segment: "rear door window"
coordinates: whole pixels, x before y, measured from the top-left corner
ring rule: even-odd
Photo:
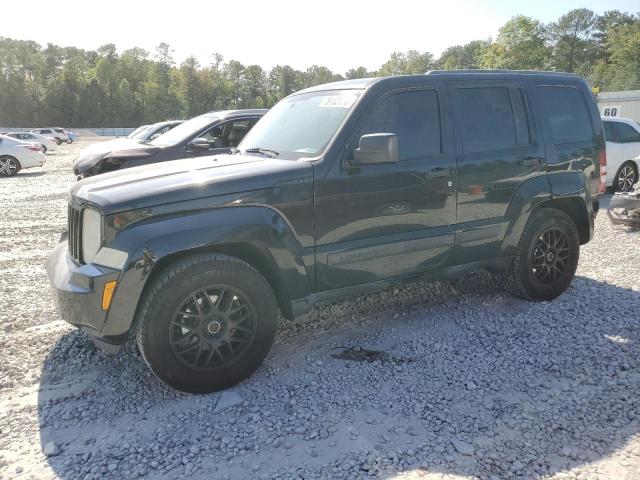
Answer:
[[[577,88],[568,86],[539,86],[542,108],[548,119],[551,131],[552,140],[554,144],[562,144],[589,141],[595,137],[588,109],[583,96]]]
[[[509,87],[463,87],[455,89],[461,129],[463,153],[475,153],[513,148],[530,144],[530,133],[524,100],[520,89]]]
[[[618,142],[623,143],[640,142],[640,134],[631,126],[627,124],[619,122],[615,122],[615,128],[617,135]]]
[[[412,90],[389,94],[381,99],[375,106],[365,123],[360,135],[375,133],[392,133],[397,135],[400,161],[422,158],[441,154],[442,150],[439,100],[436,90]]]

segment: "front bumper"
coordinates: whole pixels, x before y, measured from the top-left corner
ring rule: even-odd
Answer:
[[[47,272],[50,282],[56,307],[62,319],[86,332],[93,337],[97,337],[99,346],[103,343],[115,343],[102,335],[108,312],[102,309],[102,296],[105,283],[119,278],[120,270],[89,264],[81,265],[75,264],[68,254],[68,246],[67,242],[61,242],[47,257]]]

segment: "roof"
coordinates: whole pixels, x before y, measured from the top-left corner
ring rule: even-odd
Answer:
[[[186,120],[169,120],[165,121],[157,122],[155,124],[149,125],[147,127],[151,126],[152,127],[168,125],[175,124],[179,124],[184,122]]]
[[[428,75],[445,75],[454,77],[474,75],[513,76],[525,76],[546,77],[550,77],[554,78],[563,77],[575,79],[576,78],[582,78],[575,74],[564,72],[527,70],[504,70],[471,69],[467,70],[434,70],[425,73]]]
[[[393,83],[398,83],[410,81],[417,81],[425,78],[425,76],[441,76],[445,78],[458,79],[473,77],[481,78],[494,77],[498,78],[503,77],[509,77],[528,76],[556,78],[581,79],[578,75],[561,72],[531,71],[517,70],[436,70],[429,71],[424,74],[391,76],[385,77],[376,77],[348,80],[326,83],[308,88],[295,93],[296,94],[317,91],[357,89],[365,89],[374,84],[386,82]]]
[[[236,110],[223,110],[206,112],[200,116],[208,116],[220,118],[228,118],[237,116],[252,115],[264,115],[269,109],[240,109]]]

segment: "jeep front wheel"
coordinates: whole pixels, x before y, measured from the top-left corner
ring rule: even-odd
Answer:
[[[271,348],[277,326],[277,306],[274,294],[263,276],[249,265],[233,257],[213,254],[202,254],[180,260],[162,271],[147,290],[137,320],[136,334],[138,345],[143,357],[156,376],[169,385],[179,390],[192,393],[206,393],[230,387],[251,375],[261,364]]]
[[[572,281],[578,264],[580,245],[578,233],[575,225],[571,218],[562,211],[554,209],[538,209],[532,214],[527,223],[518,245],[518,250],[507,273],[507,281],[509,289],[517,296],[531,300],[550,300],[554,299],[563,293]]]

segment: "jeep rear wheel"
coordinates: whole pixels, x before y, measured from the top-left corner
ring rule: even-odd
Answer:
[[[145,295],[137,321],[136,333],[138,345],[144,359],[157,377],[176,389],[192,393],[206,393],[230,387],[251,375],[263,361],[272,345],[277,325],[277,304],[269,284],[253,267],[233,257],[211,254],[190,256],[169,266],[156,277]]]
[[[508,288],[517,296],[531,300],[551,300],[562,294],[572,281],[578,264],[580,245],[577,229],[572,219],[563,212],[555,209],[538,209],[533,213],[528,221],[518,245],[518,251],[512,262],[507,275]]]

